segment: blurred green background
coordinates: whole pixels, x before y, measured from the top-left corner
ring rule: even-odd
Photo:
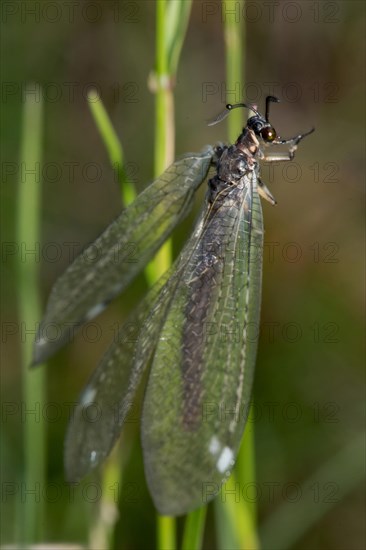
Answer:
[[[176,130],[176,156],[227,139],[225,123],[209,128],[206,122],[220,112],[226,102],[249,101],[263,108],[265,95],[276,94],[282,103],[272,106],[271,120],[280,135],[291,136],[315,126],[317,131],[301,144],[293,165],[263,166],[262,177],[278,201],[276,208],[264,203],[265,239],[262,322],[255,382],[254,403],[257,481],[255,487],[243,487],[235,498],[254,500],[258,507],[260,535],[265,548],[362,549],[365,544],[363,461],[364,426],[364,146],[364,56],[365,8],[362,2],[238,2],[236,15],[246,24],[245,81],[232,90],[226,90],[221,2],[194,2],[175,88]],[[129,174],[139,191],[153,178],[154,98],[147,80],[154,66],[154,32],[155,2],[26,2],[3,2],[2,17],[2,296],[2,526],[2,544],[14,541],[17,519],[27,496],[22,493],[23,455],[22,430],[28,416],[22,409],[20,346],[33,335],[26,334],[18,309],[15,271],[19,263],[33,259],[17,241],[15,219],[21,174],[19,166],[24,89],[27,83],[40,83],[43,102],[41,241],[37,254],[43,305],[57,276],[70,264],[70,242],[78,252],[122,210],[119,187],[86,101],[88,88],[97,87],[124,148]],[[97,319],[101,334],[78,333],[73,344],[61,351],[47,366],[47,403],[54,408],[40,411],[47,426],[47,491],[38,496],[46,502],[45,541],[87,544],[95,511],[92,481],[72,493],[63,480],[63,443],[70,407],[113,335],[113,330],[147,289],[143,275]],[[123,477],[115,539],[115,548],[146,548],[155,546],[155,513],[145,485],[136,412],[123,435]],[[178,253],[204,197],[205,189],[199,190],[195,213],[174,232],[174,254]],[[214,515],[210,506],[203,547],[215,546]]]

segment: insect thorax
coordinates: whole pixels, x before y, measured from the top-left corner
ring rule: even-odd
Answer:
[[[209,202],[213,204],[219,195],[224,198],[226,189],[228,192],[231,187],[237,184],[245,174],[256,169],[257,167],[256,155],[258,150],[258,141],[253,139],[252,132],[245,129],[238,139],[235,145],[227,146],[218,145],[215,149],[216,159],[216,173],[214,177],[210,179],[208,183],[209,191]]]

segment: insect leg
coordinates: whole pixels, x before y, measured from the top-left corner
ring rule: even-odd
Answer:
[[[257,187],[259,195],[273,205],[277,204],[276,200],[267,187],[263,181],[259,178],[257,178],[258,187]]]
[[[312,128],[310,131],[288,139],[279,139],[274,140],[271,144],[278,145],[282,145],[284,144],[289,145],[288,151],[280,152],[270,152],[264,153],[263,160],[267,162],[288,161],[292,161],[295,155],[295,152],[300,141],[305,137],[312,133],[316,129]]]

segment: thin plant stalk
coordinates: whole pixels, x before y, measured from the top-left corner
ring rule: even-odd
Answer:
[[[235,96],[226,98],[228,102],[236,103],[245,100],[240,96],[243,85],[245,70],[244,66],[245,50],[244,46],[245,36],[245,22],[241,19],[228,14],[234,14],[239,4],[233,0],[229,0],[222,5],[223,14],[226,60],[226,77],[227,89],[231,91],[235,90]],[[255,503],[244,502],[241,498],[237,503],[228,497],[224,506],[226,510],[224,516],[225,520],[219,522],[217,528],[222,531],[218,533],[218,538],[223,546],[229,542],[226,538],[237,541],[240,547],[250,548],[254,550],[258,548],[258,539],[256,527],[256,512]],[[234,484],[234,491],[243,488],[249,483],[255,483],[254,436],[254,430],[253,423],[248,422],[242,444],[239,453],[234,474],[224,487],[223,491]],[[242,113],[236,112],[233,116],[227,117],[229,141],[233,142],[243,127]],[[216,502],[215,506],[222,510],[222,502]]]
[[[237,19],[234,15],[236,10],[240,7],[240,14],[244,12],[244,4],[245,0],[239,3],[235,0],[228,0],[222,4],[224,27],[224,34],[226,61],[226,88],[229,92],[226,98],[227,103],[237,103],[246,99],[241,97],[245,75],[245,67],[244,63],[245,57],[245,22],[241,16]],[[233,142],[241,132],[243,125],[243,114],[241,110],[237,110],[232,112],[227,119],[228,136],[230,141]]]
[[[115,527],[119,517],[118,504],[115,498],[115,491],[110,488],[122,487],[122,478],[123,472],[121,462],[121,452],[119,444],[114,449],[102,470],[101,490],[102,490],[100,502],[98,502],[98,514],[90,529],[89,538],[90,548],[97,548],[101,550],[106,550],[113,547]]]
[[[173,517],[166,516],[162,516],[158,515],[157,520],[157,548],[160,550],[175,550],[177,546],[176,545],[176,523]]]
[[[173,88],[181,50],[189,18],[191,6],[191,1],[179,2],[168,0],[156,0],[156,50],[155,71],[153,76],[150,80],[150,86],[155,93],[155,135],[154,174],[156,178],[174,161],[175,128],[174,123],[174,101]],[[147,267],[148,283],[153,284],[170,266],[172,261],[172,243],[169,238],[160,249],[153,260]],[[158,516],[157,527],[157,543],[159,549],[166,550],[176,547],[176,523],[174,517]]]
[[[259,548],[258,538],[255,530],[253,527],[252,515],[247,512],[243,498],[243,489],[234,472],[224,485],[219,496],[215,501],[215,508],[217,524],[218,548],[224,550],[228,548],[235,550],[240,550],[244,548],[247,550],[255,550]]]
[[[155,72],[152,85],[155,92],[155,119],[154,176],[157,177],[174,161],[174,137],[175,133],[174,120],[174,98],[170,78],[168,74],[168,60],[166,44],[166,13],[168,1],[164,0],[157,0],[156,5],[156,51]],[[148,265],[146,270],[148,281],[151,285],[170,267],[172,259],[172,243],[169,238],[157,253],[153,261]]]
[[[155,122],[154,173],[156,178],[174,161],[175,151],[174,97],[173,90],[181,51],[189,19],[191,8],[191,0],[186,0],[182,2],[177,2],[173,0],[156,0],[156,46],[155,69],[149,80],[150,88],[155,94]],[[147,267],[146,272],[148,280],[151,286],[170,266],[172,261],[172,243],[169,238],[164,244]]]
[[[127,206],[134,201],[136,194],[133,184],[128,178],[125,168],[123,149],[120,141],[114,129],[111,121],[101,99],[96,89],[90,89],[87,96],[88,104],[96,125],[107,151],[111,165],[114,169],[117,180],[120,186],[123,204]]]
[[[202,506],[188,515],[186,520],[184,533],[183,538],[182,546],[182,550],[200,550],[202,546],[204,532],[205,522],[207,511],[207,506]]]
[[[43,117],[43,106],[40,85],[28,84],[24,92],[22,131],[20,156],[21,178],[19,182],[18,205],[16,216],[16,229],[17,241],[25,250],[36,251],[40,243],[41,193],[41,172]],[[33,336],[29,334],[21,346],[23,409],[30,412],[23,423],[24,467],[24,477],[23,482],[26,489],[42,495],[45,486],[46,472],[46,426],[41,412],[46,400],[46,370],[42,368],[29,369],[32,360]],[[41,301],[39,291],[39,261],[35,253],[27,255],[25,259],[20,258],[17,267],[17,279],[19,318],[29,331],[35,329],[37,321],[41,318]],[[29,544],[44,539],[45,513],[44,498],[37,499],[35,495],[30,495],[20,506],[20,527],[17,534],[18,541]]]
[[[236,474],[242,490],[245,487],[255,486],[256,476],[255,459],[254,420],[252,408],[250,408],[249,414],[243,439],[237,459],[236,468]],[[257,529],[257,506],[254,499],[245,500],[245,508],[246,512],[250,517],[247,518],[247,525],[251,526],[253,532],[248,534],[251,540],[258,540]]]
[[[155,137],[154,160],[154,175],[158,177],[165,169],[174,160],[174,102],[172,90],[169,85],[166,41],[166,16],[167,2],[163,0],[157,0],[156,5],[156,55],[155,78],[156,87],[155,94]],[[170,238],[163,245],[146,269],[148,280],[151,286],[170,266],[172,261],[172,243]],[[165,516],[157,516],[157,542],[159,550],[173,550],[176,546],[176,523],[174,518]]]

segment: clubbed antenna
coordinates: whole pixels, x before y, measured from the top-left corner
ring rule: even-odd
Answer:
[[[265,121],[269,122],[269,111],[270,103],[273,102],[277,103],[281,101],[276,97],[274,96],[267,96],[266,99]]]
[[[260,116],[259,112],[252,106],[244,103],[233,104],[227,104],[224,111],[219,114],[216,118],[208,123],[208,126],[212,126],[220,122],[226,118],[231,110],[241,107],[243,108],[247,108],[254,112],[256,115]]]

